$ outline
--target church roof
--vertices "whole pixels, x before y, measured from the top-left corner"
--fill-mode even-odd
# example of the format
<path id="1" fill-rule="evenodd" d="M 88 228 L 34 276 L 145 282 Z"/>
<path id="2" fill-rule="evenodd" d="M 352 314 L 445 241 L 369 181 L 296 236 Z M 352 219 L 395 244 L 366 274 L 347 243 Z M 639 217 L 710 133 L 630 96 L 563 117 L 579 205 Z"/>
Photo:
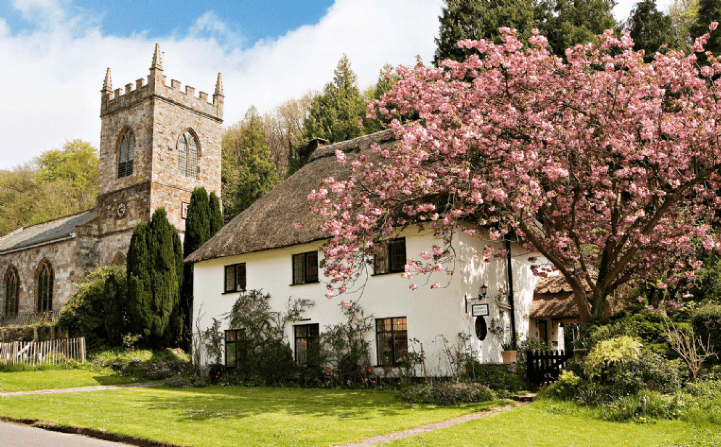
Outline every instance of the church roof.
<path id="1" fill-rule="evenodd" d="M 0 238 L 0 254 L 5 254 L 13 251 L 25 249 L 35 246 L 43 245 L 75 236 L 76 227 L 84 224 L 95 218 L 95 209 L 90 210 L 62 217 L 30 226 L 20 228 Z"/>
<path id="2" fill-rule="evenodd" d="M 322 179 L 332 176 L 338 179 L 348 178 L 350 169 L 347 165 L 362 152 L 371 155 L 371 144 L 376 143 L 384 147 L 390 147 L 395 141 L 394 130 L 385 130 L 351 140 L 316 149 L 310 157 L 309 162 L 275 188 L 256 201 L 246 210 L 233 219 L 205 244 L 186 258 L 185 262 L 193 263 L 216 258 L 290 246 L 328 238 L 321 228 L 323 217 L 309 212 L 308 194 L 319 187 Z M 345 165 L 338 163 L 335 154 L 335 150 L 341 150 L 347 154 L 348 160 Z M 294 223 L 302 223 L 302 228 L 294 229 Z"/>

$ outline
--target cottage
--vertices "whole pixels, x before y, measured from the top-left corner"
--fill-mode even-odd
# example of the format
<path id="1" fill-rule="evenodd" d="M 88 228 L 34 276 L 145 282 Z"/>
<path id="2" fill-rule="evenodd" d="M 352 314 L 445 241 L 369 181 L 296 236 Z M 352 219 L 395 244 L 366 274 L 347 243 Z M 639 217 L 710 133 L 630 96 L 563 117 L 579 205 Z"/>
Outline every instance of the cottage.
<path id="1" fill-rule="evenodd" d="M 399 363 L 408 351 L 423 352 L 427 375 L 451 375 L 450 356 L 459 351 L 473 354 L 480 362 L 500 362 L 501 343 L 510 341 L 511 327 L 523 338 L 528 333 L 529 315 L 536 279 L 531 273 L 529 257 L 534 255 L 518 244 L 510 244 L 510 257 L 487 263 L 475 255 L 488 243 L 502 249 L 501 242 L 491 242 L 485 229 L 476 228 L 481 237 L 471 237 L 459 230 L 453 240 L 456 255 L 453 276 L 436 273 L 429 278 L 422 278 L 416 291 L 409 288 L 411 282 L 401 276 L 407 259 L 417 258 L 435 242 L 432 234 L 409 228 L 384 245 L 381 253 L 372 260 L 356 285 L 340 296 L 326 300 L 327 285 L 320 264 L 323 254 L 322 247 L 327 237 L 320 229 L 322 218 L 309 212 L 308 193 L 319 185 L 322 178 L 348 176 L 347 169 L 336 161 L 335 150 L 342 150 L 351 160 L 360 153 L 371 153 L 372 142 L 388 148 L 395 143 L 393 132 L 388 130 L 325 147 L 318 141 L 306 147 L 306 163 L 293 175 L 230 222 L 202 247 L 185 260 L 194 265 L 194 320 L 201 331 L 211 326 L 213 319 L 221 319 L 230 311 L 241 290 L 259 290 L 270 294 L 272 309 L 282 313 L 291 302 L 303 308 L 301 321 L 286 324 L 285 334 L 298 363 L 304 363 L 306 347 L 326 326 L 344 321 L 341 302 L 357 302 L 374 321 L 373 330 L 365 335 L 371 347 L 370 357 L 374 367 L 391 367 Z M 231 327 L 225 318 L 226 345 L 233 342 L 239 328 Z M 430 289 L 433 282 L 441 282 L 442 288 Z M 226 356 L 226 363 L 234 362 L 233 356 Z"/>

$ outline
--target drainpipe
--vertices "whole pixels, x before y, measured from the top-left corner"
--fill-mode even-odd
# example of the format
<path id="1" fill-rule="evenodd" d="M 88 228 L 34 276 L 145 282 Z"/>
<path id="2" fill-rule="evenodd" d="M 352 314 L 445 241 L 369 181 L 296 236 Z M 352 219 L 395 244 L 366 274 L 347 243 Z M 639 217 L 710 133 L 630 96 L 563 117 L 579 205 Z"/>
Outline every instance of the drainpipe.
<path id="1" fill-rule="evenodd" d="M 507 258 L 507 276 L 509 291 L 510 317 L 512 335 L 511 337 L 511 341 L 514 346 L 516 346 L 517 340 L 516 328 L 515 315 L 515 304 L 514 295 L 513 280 L 512 267 L 511 246 L 511 242 L 507 238 L 506 242 Z"/>

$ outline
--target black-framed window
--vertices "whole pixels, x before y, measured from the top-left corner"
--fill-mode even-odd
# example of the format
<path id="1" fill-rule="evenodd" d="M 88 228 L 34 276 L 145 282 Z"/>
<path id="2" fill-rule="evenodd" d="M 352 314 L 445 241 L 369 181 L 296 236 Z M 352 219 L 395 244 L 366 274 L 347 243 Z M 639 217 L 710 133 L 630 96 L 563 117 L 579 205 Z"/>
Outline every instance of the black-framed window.
<path id="1" fill-rule="evenodd" d="M 246 291 L 246 267 L 245 263 L 238 263 L 240 264 L 229 265 L 225 266 L 225 281 L 224 292 L 228 293 L 233 292 Z"/>
<path id="2" fill-rule="evenodd" d="M 395 239 L 381 242 L 376 245 L 376 252 L 374 258 L 374 274 L 380 274 L 400 272 L 405 272 L 405 265 L 407 261 L 406 256 L 405 238 L 397 238 Z"/>
<path id="3" fill-rule="evenodd" d="M 13 316 L 18 314 L 18 309 L 19 276 L 17 270 L 14 266 L 10 266 L 7 271 L 5 277 L 5 316 Z"/>
<path id="4" fill-rule="evenodd" d="M 314 251 L 293 255 L 293 285 L 318 282 L 318 255 L 317 251 Z"/>
<path id="5" fill-rule="evenodd" d="M 39 267 L 37 287 L 38 292 L 37 311 L 40 312 L 47 312 L 52 310 L 54 274 L 51 264 L 46 260 L 44 260 Z"/>
<path id="6" fill-rule="evenodd" d="M 236 367 L 243 362 L 246 361 L 245 340 L 246 333 L 245 329 L 231 329 L 225 331 L 225 367 Z"/>
<path id="7" fill-rule="evenodd" d="M 397 365 L 401 363 L 405 360 L 408 349 L 407 326 L 407 317 L 393 317 L 395 318 L 376 319 L 377 356 L 378 366 L 388 366 Z"/>
<path id="8" fill-rule="evenodd" d="M 295 360 L 298 365 L 309 366 L 317 366 L 319 362 L 319 323 L 312 324 L 298 325 L 294 326 L 295 344 Z"/>
<path id="9" fill-rule="evenodd" d="M 118 174 L 118 178 L 133 175 L 133 169 L 135 146 L 135 138 L 133 132 L 128 128 L 123 135 L 121 141 L 119 153 Z"/>

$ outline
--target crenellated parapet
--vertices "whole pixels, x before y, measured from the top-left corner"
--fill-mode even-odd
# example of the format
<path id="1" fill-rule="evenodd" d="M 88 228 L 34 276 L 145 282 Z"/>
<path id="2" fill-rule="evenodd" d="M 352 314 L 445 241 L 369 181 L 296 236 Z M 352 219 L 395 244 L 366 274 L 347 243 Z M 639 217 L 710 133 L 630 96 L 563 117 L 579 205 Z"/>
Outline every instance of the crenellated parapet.
<path id="1" fill-rule="evenodd" d="M 154 99 L 166 101 L 222 121 L 224 100 L 221 75 L 219 72 L 214 93 L 210 102 L 207 92 L 199 91 L 196 97 L 195 87 L 185 86 L 184 91 L 181 87 L 181 82 L 173 79 L 168 87 L 162 66 L 162 55 L 159 51 L 159 45 L 156 44 L 149 75 L 145 78 L 138 79 L 133 83 L 126 84 L 124 88 L 113 89 L 110 67 L 108 68 L 101 93 L 101 117 L 122 109 L 132 107 L 137 104 Z"/>

